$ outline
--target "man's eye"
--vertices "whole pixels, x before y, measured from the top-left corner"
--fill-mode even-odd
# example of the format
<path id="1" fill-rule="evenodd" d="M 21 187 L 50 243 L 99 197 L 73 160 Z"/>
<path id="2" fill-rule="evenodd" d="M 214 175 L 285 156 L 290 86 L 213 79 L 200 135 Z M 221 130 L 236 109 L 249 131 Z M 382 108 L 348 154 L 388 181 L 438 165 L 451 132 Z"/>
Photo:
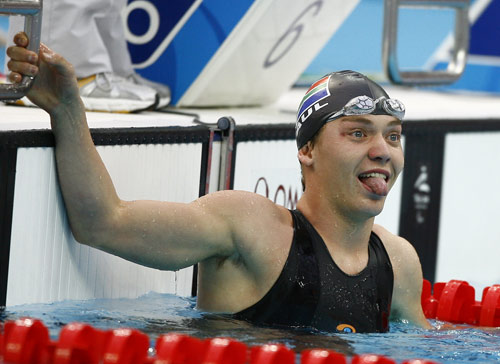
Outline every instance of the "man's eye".
<path id="1" fill-rule="evenodd" d="M 359 131 L 357 131 L 352 132 L 351 136 L 352 135 L 356 138 L 362 138 L 364 136 L 363 132 L 358 130 Z"/>
<path id="2" fill-rule="evenodd" d="M 396 134 L 390 134 L 389 136 L 389 140 L 393 142 L 396 142 L 400 141 L 401 137 L 400 135 L 395 133 Z"/>

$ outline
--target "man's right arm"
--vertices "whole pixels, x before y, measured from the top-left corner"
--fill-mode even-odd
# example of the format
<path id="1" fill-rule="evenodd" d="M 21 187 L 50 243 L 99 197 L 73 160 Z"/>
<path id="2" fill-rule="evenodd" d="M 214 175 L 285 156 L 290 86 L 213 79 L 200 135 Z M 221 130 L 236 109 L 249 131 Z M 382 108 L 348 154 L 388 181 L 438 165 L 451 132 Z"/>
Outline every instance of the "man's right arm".
<path id="1" fill-rule="evenodd" d="M 11 80 L 19 82 L 22 75 L 37 75 L 33 86 L 28 95 L 31 100 L 49 113 L 56 144 L 55 150 L 59 180 L 73 234 L 78 241 L 144 265 L 161 269 L 175 270 L 215 256 L 227 257 L 235 254 L 232 220 L 227 214 L 227 202 L 241 197 L 230 197 L 224 192 L 202 198 L 190 204 L 172 203 L 156 201 L 123 201 L 118 197 L 110 177 L 93 143 L 86 121 L 85 109 L 80 98 L 75 76 L 71 65 L 59 55 L 42 45 L 38 61 L 39 69 L 33 66 L 37 65 L 36 54 L 25 49 L 27 38 L 23 34 L 15 36 L 18 47 L 9 47 L 8 54 L 12 60 L 8 65 L 12 72 Z"/>

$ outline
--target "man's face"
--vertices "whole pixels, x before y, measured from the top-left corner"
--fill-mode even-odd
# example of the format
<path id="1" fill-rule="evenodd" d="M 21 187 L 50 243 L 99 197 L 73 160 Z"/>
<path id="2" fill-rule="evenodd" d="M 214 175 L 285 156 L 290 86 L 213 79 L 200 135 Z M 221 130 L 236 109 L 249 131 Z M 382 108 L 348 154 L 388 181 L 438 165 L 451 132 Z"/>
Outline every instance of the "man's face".
<path id="1" fill-rule="evenodd" d="M 401 143 L 401 122 L 392 116 L 367 114 L 358 116 L 346 116 L 333 121 L 326 124 L 318 137 L 313 149 L 314 157 L 314 173 L 318 175 L 325 197 L 330 199 L 335 206 L 346 213 L 358 215 L 362 218 L 375 216 L 381 212 L 385 201 L 385 197 L 394 184 L 404 165 L 404 158 Z"/>

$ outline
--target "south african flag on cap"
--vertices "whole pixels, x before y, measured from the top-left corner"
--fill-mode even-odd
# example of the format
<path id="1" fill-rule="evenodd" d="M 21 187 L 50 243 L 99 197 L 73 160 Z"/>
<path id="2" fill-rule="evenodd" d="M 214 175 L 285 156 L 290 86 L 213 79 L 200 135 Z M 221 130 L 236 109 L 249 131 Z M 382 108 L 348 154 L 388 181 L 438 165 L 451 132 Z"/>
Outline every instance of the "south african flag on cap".
<path id="1" fill-rule="evenodd" d="M 319 80 L 312 85 L 308 90 L 303 98 L 301 103 L 299 107 L 297 118 L 300 118 L 303 113 L 311 106 L 317 102 L 329 96 L 330 94 L 328 86 L 328 81 L 329 83 L 330 76 L 326 76 Z"/>

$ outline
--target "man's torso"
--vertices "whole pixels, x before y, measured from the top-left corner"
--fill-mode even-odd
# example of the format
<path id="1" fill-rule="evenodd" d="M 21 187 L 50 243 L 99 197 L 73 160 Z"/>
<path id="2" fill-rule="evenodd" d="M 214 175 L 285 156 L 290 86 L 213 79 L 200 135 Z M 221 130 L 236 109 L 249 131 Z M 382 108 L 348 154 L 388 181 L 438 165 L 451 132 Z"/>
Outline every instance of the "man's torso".
<path id="1" fill-rule="evenodd" d="M 300 324 L 322 328 L 340 327 L 344 323 L 347 330 L 370 331 L 384 331 L 388 317 L 388 312 L 392 290 L 392 269 L 383 245 L 378 239 L 377 251 L 373 251 L 373 233 L 370 239 L 370 256 L 367 267 L 354 276 L 347 275 L 335 264 L 320 236 L 299 212 L 295 211 L 294 223 L 288 210 L 283 209 L 280 213 L 286 214 L 277 220 L 283 223 L 274 230 L 268 230 L 265 222 L 260 226 L 254 226 L 255 229 L 262 229 L 262 234 L 248 233 L 254 236 L 259 236 L 252 247 L 255 251 L 255 260 L 261 260 L 261 267 L 256 274 L 247 261 L 240 260 L 239 257 L 207 261 L 200 264 L 200 275 L 198 304 L 203 310 L 222 312 L 235 312 L 244 311 L 262 303 L 270 295 L 280 292 L 278 296 L 283 296 L 280 280 L 292 279 L 306 288 L 297 296 L 290 296 L 288 302 L 282 301 L 284 305 L 294 305 L 296 312 L 290 311 L 289 316 L 308 310 Z M 300 252 L 298 259 L 291 241 L 301 249 L 314 249 L 313 255 Z M 377 269 L 386 271 L 386 276 L 390 276 L 391 282 L 381 282 Z M 299 280 L 301 273 L 310 282 L 309 286 Z M 388 291 L 380 295 L 376 288 L 381 285 Z M 285 272 L 290 264 L 295 266 L 293 273 Z M 303 232 L 297 235 L 297 220 Z M 349 296 L 353 292 L 361 292 L 361 300 L 359 295 Z M 316 261 L 308 265 L 306 259 L 312 259 Z M 291 264 L 290 259 L 303 261 Z M 283 277 L 284 273 L 290 275 L 296 277 Z M 323 295 L 314 291 L 328 292 Z M 276 230 L 276 236 L 269 232 Z M 256 321 L 265 322 L 262 317 Z M 354 315 L 356 320 L 348 319 Z"/>

